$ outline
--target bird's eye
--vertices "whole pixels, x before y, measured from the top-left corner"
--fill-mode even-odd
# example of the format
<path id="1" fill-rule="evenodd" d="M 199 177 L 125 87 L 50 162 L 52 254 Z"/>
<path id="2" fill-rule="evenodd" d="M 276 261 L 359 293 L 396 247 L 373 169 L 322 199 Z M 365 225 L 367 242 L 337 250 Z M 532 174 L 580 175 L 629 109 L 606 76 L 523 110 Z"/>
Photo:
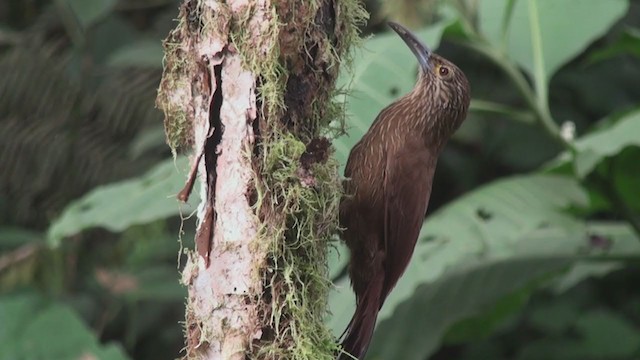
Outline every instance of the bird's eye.
<path id="1" fill-rule="evenodd" d="M 450 71 L 448 67 L 444 66 L 440 66 L 438 70 L 439 74 L 441 77 L 445 77 L 449 75 L 450 73 Z"/>

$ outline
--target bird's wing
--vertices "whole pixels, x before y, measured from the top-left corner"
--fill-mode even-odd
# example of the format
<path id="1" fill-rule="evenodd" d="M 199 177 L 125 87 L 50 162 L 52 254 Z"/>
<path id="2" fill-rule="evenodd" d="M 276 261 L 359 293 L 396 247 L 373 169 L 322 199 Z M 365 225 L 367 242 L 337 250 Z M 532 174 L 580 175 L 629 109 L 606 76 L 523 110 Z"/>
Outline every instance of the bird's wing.
<path id="1" fill-rule="evenodd" d="M 425 215 L 431 191 L 433 176 L 437 159 L 436 155 L 422 144 L 417 143 L 413 145 L 409 142 L 403 146 L 403 150 L 394 154 L 388 154 L 384 185 L 385 201 L 385 234 L 384 238 L 386 253 L 384 264 L 385 277 L 380 307 L 405 270 L 413 253 L 414 249 Z"/>

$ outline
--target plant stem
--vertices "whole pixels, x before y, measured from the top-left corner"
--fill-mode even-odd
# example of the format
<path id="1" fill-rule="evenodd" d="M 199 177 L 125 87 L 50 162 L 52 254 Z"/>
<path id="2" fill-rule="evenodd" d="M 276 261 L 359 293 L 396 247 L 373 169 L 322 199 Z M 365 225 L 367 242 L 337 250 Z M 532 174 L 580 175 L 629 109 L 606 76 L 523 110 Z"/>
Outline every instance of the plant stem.
<path id="1" fill-rule="evenodd" d="M 536 94 L 522 73 L 517 66 L 503 55 L 497 52 L 485 41 L 479 37 L 473 41 L 461 41 L 462 44 L 486 56 L 502 69 L 512 81 L 530 109 L 534 112 L 536 120 L 551 137 L 564 148 L 571 151 L 571 153 L 575 153 L 573 144 L 563 138 L 560 132 L 560 128 L 552 118 L 548 107 L 543 103 L 538 101 Z"/>
<path id="2" fill-rule="evenodd" d="M 463 16 L 462 20 L 463 26 L 470 36 L 470 40 L 458 40 L 462 44 L 482 54 L 491 60 L 502 69 L 511 80 L 529 107 L 533 112 L 537 121 L 547 133 L 573 156 L 577 155 L 577 150 L 574 144 L 562 136 L 560 128 L 551 115 L 548 100 L 548 83 L 545 72 L 541 38 L 537 7 L 534 0 L 529 0 L 529 11 L 531 15 L 531 38 L 534 56 L 534 89 L 514 62 L 509 59 L 504 53 L 497 50 L 479 33 L 469 23 L 469 19 Z M 619 215 L 625 219 L 632 227 L 640 238 L 640 219 L 624 200 L 617 191 L 612 181 L 613 176 L 612 163 L 609 163 L 609 174 L 605 176 L 595 172 L 592 178 L 593 183 L 599 188 L 616 209 Z M 485 111 L 491 111 L 507 115 L 515 119 L 522 120 L 522 113 L 511 108 L 490 102 L 474 101 L 476 110 Z M 506 35 L 508 25 L 506 21 L 503 31 Z M 510 2 L 509 7 L 513 7 L 513 2 Z M 519 119 L 514 115 L 520 115 Z"/>
<path id="3" fill-rule="evenodd" d="M 502 104 L 489 101 L 481 100 L 475 100 L 475 99 L 471 101 L 470 108 L 472 111 L 479 112 L 484 112 L 498 114 L 503 115 L 510 118 L 526 124 L 531 124 L 535 122 L 535 117 L 531 112 L 522 110 Z"/>

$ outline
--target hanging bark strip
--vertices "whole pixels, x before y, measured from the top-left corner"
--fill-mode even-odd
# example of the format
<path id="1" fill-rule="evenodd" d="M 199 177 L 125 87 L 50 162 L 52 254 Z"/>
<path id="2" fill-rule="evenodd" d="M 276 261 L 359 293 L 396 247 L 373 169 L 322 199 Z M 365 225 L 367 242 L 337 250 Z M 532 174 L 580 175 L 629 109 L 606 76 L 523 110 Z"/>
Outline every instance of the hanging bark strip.
<path id="1" fill-rule="evenodd" d="M 210 359 L 243 359 L 253 339 L 261 337 L 260 327 L 256 322 L 254 298 L 261 290 L 255 287 L 257 277 L 253 263 L 259 263 L 265 255 L 252 252 L 248 246 L 257 234 L 257 222 L 246 195 L 252 181 L 252 165 L 249 156 L 254 145 L 253 124 L 256 118 L 255 76 L 243 68 L 241 57 L 229 43 L 229 31 L 231 18 L 241 16 L 233 11 L 244 12 L 245 8 L 213 1 L 192 1 L 185 1 L 181 9 L 179 25 L 170 35 L 166 42 L 165 74 L 159 92 L 158 103 L 167 115 L 167 136 L 171 145 L 190 145 L 195 149 L 191 168 L 185 187 L 178 195 L 178 200 L 187 201 L 194 187 L 196 177 L 200 179 L 202 200 L 198 212 L 198 225 L 196 233 L 196 252 L 190 255 L 183 273 L 183 282 L 188 285 L 189 295 L 187 313 L 187 356 Z M 175 134 L 181 134 L 182 139 L 176 139 Z"/>

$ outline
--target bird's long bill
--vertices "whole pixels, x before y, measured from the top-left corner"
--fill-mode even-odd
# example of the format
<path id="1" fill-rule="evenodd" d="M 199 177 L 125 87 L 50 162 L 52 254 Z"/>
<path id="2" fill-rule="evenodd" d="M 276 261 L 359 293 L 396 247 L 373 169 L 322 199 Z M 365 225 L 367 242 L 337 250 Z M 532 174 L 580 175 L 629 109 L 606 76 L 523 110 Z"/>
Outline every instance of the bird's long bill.
<path id="1" fill-rule="evenodd" d="M 397 23 L 393 22 L 388 22 L 388 24 L 404 41 L 415 55 L 417 58 L 423 70 L 426 71 L 430 70 L 432 65 L 430 61 L 431 53 L 432 53 L 429 47 L 422 42 L 412 33 L 408 29 L 401 25 Z"/>

